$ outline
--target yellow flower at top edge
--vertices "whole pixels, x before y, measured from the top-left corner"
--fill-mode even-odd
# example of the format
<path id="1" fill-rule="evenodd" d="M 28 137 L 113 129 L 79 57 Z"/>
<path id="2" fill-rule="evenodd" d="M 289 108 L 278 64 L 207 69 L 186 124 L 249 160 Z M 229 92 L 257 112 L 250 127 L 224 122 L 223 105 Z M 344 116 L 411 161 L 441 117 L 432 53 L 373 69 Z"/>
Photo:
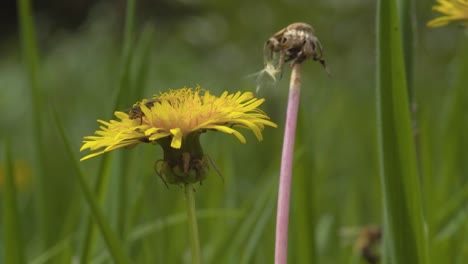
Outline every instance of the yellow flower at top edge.
<path id="1" fill-rule="evenodd" d="M 437 0 L 438 5 L 433 6 L 433 10 L 441 13 L 445 15 L 434 19 L 428 22 L 427 25 L 429 27 L 441 27 L 446 25 L 454 21 L 460 21 L 463 26 L 468 26 L 468 0 Z"/>
<path id="2" fill-rule="evenodd" d="M 262 140 L 262 131 L 265 126 L 278 127 L 275 123 L 271 122 L 266 114 L 258 108 L 265 100 L 255 98 L 251 92 L 229 94 L 225 92 L 219 97 L 211 94 L 208 90 L 198 88 L 184 88 L 161 93 L 148 100 L 143 100 L 135 105 L 129 113 L 117 111 L 115 115 L 119 120 L 110 120 L 109 122 L 98 120 L 102 125 L 96 132 L 94 136 L 85 136 L 80 152 L 86 149 L 93 151 L 100 150 L 81 158 L 82 161 L 116 149 L 135 145 L 142 142 L 147 143 L 152 143 L 165 138 L 170 138 L 170 146 L 175 149 L 180 149 L 184 138 L 188 135 L 196 132 L 201 133 L 211 129 L 235 135 L 242 143 L 246 142 L 245 137 L 235 128 L 239 127 L 250 129 L 258 140 Z"/>

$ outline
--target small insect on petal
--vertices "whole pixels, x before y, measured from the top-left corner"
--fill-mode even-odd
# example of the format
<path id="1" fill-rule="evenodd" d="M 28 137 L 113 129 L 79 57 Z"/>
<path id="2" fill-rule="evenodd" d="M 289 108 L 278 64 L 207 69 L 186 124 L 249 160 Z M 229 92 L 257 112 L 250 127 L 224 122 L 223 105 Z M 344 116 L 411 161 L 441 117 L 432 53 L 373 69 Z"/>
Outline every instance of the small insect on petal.
<path id="1" fill-rule="evenodd" d="M 130 119 L 138 119 L 140 120 L 140 124 L 142 124 L 144 114 L 141 108 L 143 106 L 147 106 L 145 107 L 149 108 L 153 107 L 155 103 L 160 103 L 160 100 L 158 99 L 150 99 L 148 100 L 143 100 L 142 102 L 138 102 L 131 108 L 125 110 L 122 112 L 128 112 L 128 115 Z"/>

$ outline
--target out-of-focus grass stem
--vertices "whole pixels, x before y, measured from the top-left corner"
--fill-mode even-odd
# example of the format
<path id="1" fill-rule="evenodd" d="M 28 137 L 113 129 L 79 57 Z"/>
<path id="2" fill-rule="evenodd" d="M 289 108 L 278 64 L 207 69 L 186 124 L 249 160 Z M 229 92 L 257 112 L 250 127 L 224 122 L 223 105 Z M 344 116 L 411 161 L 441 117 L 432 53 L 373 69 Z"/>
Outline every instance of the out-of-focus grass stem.
<path id="1" fill-rule="evenodd" d="M 129 89 L 130 85 L 130 70 L 131 66 L 133 35 L 135 21 L 135 16 L 136 0 L 127 0 L 126 18 L 121 56 L 121 70 L 120 74 L 119 87 L 114 106 L 114 110 L 128 108 L 125 104 L 125 98 L 129 98 L 130 93 Z M 128 213 L 126 209 L 127 207 L 127 179 L 126 171 L 128 155 L 122 154 L 126 157 L 119 157 L 121 166 L 119 173 L 119 198 L 117 222 L 119 236 L 123 237 L 125 231 L 126 221 Z M 111 166 L 112 154 L 108 154 L 102 158 L 97 178 L 95 184 L 95 193 L 98 198 L 98 201 L 102 203 L 108 186 L 108 172 Z M 84 264 L 88 262 L 96 241 L 96 235 L 92 217 L 90 217 L 85 228 L 86 232 L 82 245 L 81 260 Z"/>
<path id="2" fill-rule="evenodd" d="M 132 88 L 130 84 L 130 73 L 132 57 L 132 48 L 134 40 L 135 11 L 136 7 L 136 0 L 127 0 L 125 24 L 121 59 L 121 69 L 119 85 L 119 90 L 116 103 L 117 109 L 124 108 L 125 100 L 128 100 L 130 93 L 131 95 L 130 89 Z M 128 168 L 129 154 L 124 152 L 120 157 L 118 161 L 120 165 L 119 173 L 118 194 L 119 199 L 118 204 L 118 211 L 117 220 L 118 234 L 122 239 L 125 235 L 125 231 L 127 223 L 127 218 L 128 212 L 127 208 L 128 198 L 127 191 L 128 193 L 127 170 Z"/>
<path id="3" fill-rule="evenodd" d="M 4 263 L 13 263 L 20 264 L 25 263 L 24 249 L 22 240 L 23 240 L 21 228 L 21 223 L 17 203 L 17 196 L 14 171 L 11 150 L 11 143 L 8 137 L 5 143 L 5 156 L 6 158 L 5 163 L 4 184 L 2 192 L 3 204 L 3 243 L 3 257 Z"/>
<path id="4" fill-rule="evenodd" d="M 37 161 L 38 172 L 35 178 L 37 187 L 36 191 L 37 211 L 40 235 L 42 238 L 42 248 L 48 247 L 51 243 L 49 235 L 49 218 L 53 215 L 50 212 L 46 196 L 46 185 L 47 187 L 45 168 L 45 149 L 43 141 L 42 112 L 42 103 L 39 79 L 38 74 L 39 62 L 34 25 L 34 20 L 31 9 L 31 4 L 29 0 L 18 0 L 17 3 L 20 28 L 20 35 L 22 47 L 22 54 L 26 64 L 30 91 L 32 102 L 33 128 L 33 136 Z"/>
<path id="5" fill-rule="evenodd" d="M 99 203 L 103 202 L 107 187 L 109 177 L 110 163 L 112 159 L 112 153 L 109 153 L 103 157 L 100 163 L 100 165 L 94 188 L 94 192 L 96 196 Z M 94 247 L 96 243 L 96 227 L 93 219 L 91 215 L 87 221 L 85 228 L 84 227 L 85 232 L 84 239 L 82 244 L 80 262 L 85 264 L 90 262 Z"/>
<path id="6" fill-rule="evenodd" d="M 383 198 L 384 216 L 384 243 L 392 263 L 406 263 L 423 264 L 428 263 L 427 242 L 422 207 L 420 185 L 417 162 L 410 117 L 406 75 L 402 42 L 401 23 L 398 14 L 396 1 L 380 0 L 377 6 L 377 83 L 376 95 L 378 151 Z"/>
<path id="7" fill-rule="evenodd" d="M 401 23 L 402 37 L 403 48 L 405 67 L 407 81 L 408 95 L 410 107 L 415 108 L 414 86 L 413 82 L 414 64 L 414 57 L 416 34 L 416 29 L 414 19 L 415 19 L 414 14 L 414 8 L 415 3 L 411 0 L 399 0 L 399 15 Z"/>
<path id="8" fill-rule="evenodd" d="M 112 257 L 113 263 L 126 264 L 131 262 L 128 256 L 125 252 L 117 236 L 113 233 L 109 223 L 106 219 L 100 207 L 98 202 L 93 193 L 86 180 L 86 177 L 80 167 L 79 159 L 75 156 L 74 152 L 64 128 L 55 111 L 54 114 L 55 122 L 58 128 L 62 140 L 66 148 L 66 151 L 71 160 L 73 165 L 71 174 L 75 175 L 82 191 L 86 202 L 96 223 L 97 223 L 110 254 Z"/>

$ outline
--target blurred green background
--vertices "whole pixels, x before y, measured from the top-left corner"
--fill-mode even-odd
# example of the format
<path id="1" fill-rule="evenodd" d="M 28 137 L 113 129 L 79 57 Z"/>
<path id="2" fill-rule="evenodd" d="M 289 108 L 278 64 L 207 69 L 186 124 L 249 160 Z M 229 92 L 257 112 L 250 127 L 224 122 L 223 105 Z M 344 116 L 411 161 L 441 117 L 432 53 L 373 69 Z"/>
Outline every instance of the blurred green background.
<path id="1" fill-rule="evenodd" d="M 289 254 L 290 263 L 363 263 L 354 247 L 360 229 L 369 225 L 381 225 L 382 206 L 376 142 L 375 81 L 375 1 L 365 0 L 291 1 L 222 1 L 206 0 L 150 1 L 137 1 L 136 22 L 131 54 L 129 92 L 124 104 L 130 106 L 137 101 L 170 88 L 194 87 L 198 84 L 218 95 L 225 91 L 255 91 L 256 79 L 248 76 L 263 68 L 263 43 L 278 30 L 293 22 L 301 21 L 311 24 L 325 49 L 324 57 L 333 76 L 328 76 L 319 63 L 311 61 L 304 63 L 303 80 L 293 182 Z M 72 162 L 68 157 L 51 113 L 51 106 L 57 110 L 78 156 L 83 136 L 90 135 L 99 127 L 96 119 L 111 119 L 122 71 L 122 44 L 126 1 L 50 1 L 33 2 L 39 57 L 38 75 L 42 105 L 42 134 L 47 153 L 41 164 L 37 158 L 31 94 L 20 42 L 15 1 L 7 1 L 1 11 L 0 40 L 0 148 L 7 136 L 11 139 L 18 181 L 18 200 L 27 258 L 30 263 L 71 263 L 79 258 L 89 212 L 75 177 Z M 438 29 L 428 29 L 424 23 L 438 15 L 431 11 L 432 1 L 416 1 L 414 14 L 415 38 L 413 93 L 416 103 L 415 120 L 422 171 L 434 179 L 436 185 L 427 187 L 422 179 L 425 214 L 441 220 L 430 231 L 433 258 L 448 261 L 435 263 L 460 263 L 468 258 L 467 191 L 468 178 L 467 89 L 459 89 L 461 79 L 467 72 L 468 50 L 466 29 L 454 25 Z M 289 70 L 286 66 L 282 79 L 275 85 L 266 85 L 256 95 L 267 99 L 261 108 L 280 126 L 276 129 L 266 128 L 262 143 L 246 130 L 247 144 L 243 145 L 233 137 L 222 133 L 208 132 L 202 136 L 202 144 L 222 173 L 224 181 L 212 170 L 208 179 L 196 191 L 200 233 L 204 263 L 273 263 L 276 196 L 288 86 Z M 154 173 L 152 164 L 163 155 L 159 147 L 145 144 L 130 150 L 120 150 L 112 155 L 108 181 L 102 208 L 134 263 L 189 263 L 189 248 L 182 188 L 171 186 L 168 190 Z M 94 184 L 102 157 L 80 163 L 90 185 Z M 104 242 L 99 238 L 92 254 L 92 263 L 111 263 Z M 45 197 L 39 197 L 38 166 L 43 167 Z M 120 177 L 125 177 L 125 195 L 121 194 Z M 0 249 L 4 242 L 0 235 Z"/>

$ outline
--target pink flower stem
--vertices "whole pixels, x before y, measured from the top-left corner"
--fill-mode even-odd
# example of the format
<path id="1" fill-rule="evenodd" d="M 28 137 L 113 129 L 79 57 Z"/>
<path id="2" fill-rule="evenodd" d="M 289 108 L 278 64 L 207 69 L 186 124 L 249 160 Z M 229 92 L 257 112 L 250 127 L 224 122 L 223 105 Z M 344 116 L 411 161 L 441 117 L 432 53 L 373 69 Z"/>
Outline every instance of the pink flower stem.
<path id="1" fill-rule="evenodd" d="M 276 232 L 275 255 L 275 264 L 287 264 L 288 233 L 289 212 L 290 202 L 291 182 L 292 174 L 295 136 L 300 95 L 301 73 L 301 63 L 295 63 L 292 68 L 289 93 L 287 109 L 285 131 L 283 145 L 280 177 L 279 188 L 277 214 Z"/>

